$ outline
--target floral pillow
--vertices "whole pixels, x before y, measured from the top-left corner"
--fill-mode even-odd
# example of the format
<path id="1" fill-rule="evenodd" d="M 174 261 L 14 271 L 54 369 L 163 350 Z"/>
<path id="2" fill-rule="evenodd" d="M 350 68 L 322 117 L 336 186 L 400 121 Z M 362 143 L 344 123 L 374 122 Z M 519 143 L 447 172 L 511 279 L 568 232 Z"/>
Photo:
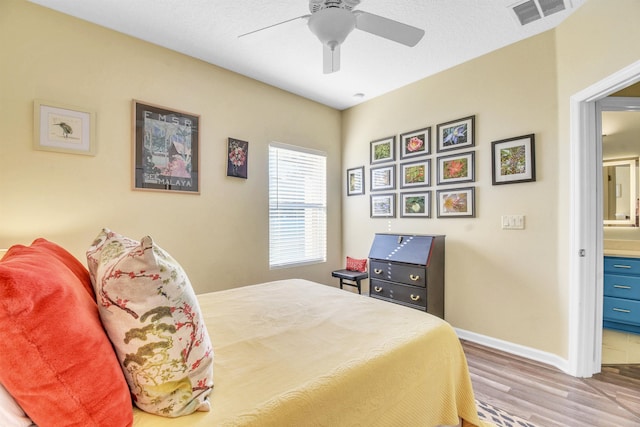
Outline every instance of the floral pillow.
<path id="1" fill-rule="evenodd" d="M 366 271 L 367 261 L 366 259 L 355 259 L 348 256 L 346 258 L 346 270 L 353 271 L 361 272 L 365 272 Z"/>
<path id="2" fill-rule="evenodd" d="M 138 242 L 104 228 L 87 252 L 88 266 L 95 292 L 102 321 L 112 342 L 128 383 L 136 406 L 147 412 L 169 417 L 177 417 L 195 412 L 210 410 L 209 396 L 213 387 L 213 350 L 194 291 L 184 270 L 169 254 L 154 243 L 148 235 Z"/>

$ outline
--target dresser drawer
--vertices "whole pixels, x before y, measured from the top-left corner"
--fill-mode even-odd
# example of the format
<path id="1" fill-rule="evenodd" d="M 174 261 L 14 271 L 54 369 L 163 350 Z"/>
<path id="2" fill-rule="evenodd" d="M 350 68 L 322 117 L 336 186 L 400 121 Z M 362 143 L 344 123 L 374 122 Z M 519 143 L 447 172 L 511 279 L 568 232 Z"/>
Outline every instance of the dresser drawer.
<path id="1" fill-rule="evenodd" d="M 606 321 L 611 321 L 631 324 L 640 325 L 640 301 L 636 301 L 612 297 L 604 297 L 603 319 Z"/>
<path id="2" fill-rule="evenodd" d="M 640 277 L 611 274 L 604 274 L 604 296 L 606 296 L 636 300 L 640 300 Z"/>
<path id="3" fill-rule="evenodd" d="M 391 300 L 416 307 L 425 310 L 427 305 L 426 288 L 410 286 L 373 279 L 370 282 L 370 296 L 380 298 Z"/>
<path id="4" fill-rule="evenodd" d="M 375 278 L 418 286 L 425 287 L 426 285 L 426 271 L 424 267 L 401 264 L 390 262 L 371 260 L 370 265 L 370 278 Z"/>
<path id="5" fill-rule="evenodd" d="M 607 273 L 623 274 L 640 275 L 640 259 L 634 258 L 612 257 L 604 257 L 604 272 Z"/>

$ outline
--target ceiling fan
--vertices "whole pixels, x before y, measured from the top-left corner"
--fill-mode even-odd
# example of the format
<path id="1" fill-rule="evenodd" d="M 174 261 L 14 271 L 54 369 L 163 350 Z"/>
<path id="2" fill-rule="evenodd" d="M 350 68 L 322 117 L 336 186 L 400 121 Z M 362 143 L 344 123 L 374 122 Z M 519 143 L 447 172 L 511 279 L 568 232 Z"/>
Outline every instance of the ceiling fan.
<path id="1" fill-rule="evenodd" d="M 426 31 L 397 21 L 360 10 L 352 10 L 359 5 L 360 0 L 309 0 L 309 8 L 311 13 L 284 21 L 240 35 L 242 37 L 298 19 L 306 19 L 309 29 L 323 43 L 323 73 L 328 74 L 340 70 L 340 46 L 352 30 L 358 29 L 410 47 L 415 46 L 422 38 Z"/>

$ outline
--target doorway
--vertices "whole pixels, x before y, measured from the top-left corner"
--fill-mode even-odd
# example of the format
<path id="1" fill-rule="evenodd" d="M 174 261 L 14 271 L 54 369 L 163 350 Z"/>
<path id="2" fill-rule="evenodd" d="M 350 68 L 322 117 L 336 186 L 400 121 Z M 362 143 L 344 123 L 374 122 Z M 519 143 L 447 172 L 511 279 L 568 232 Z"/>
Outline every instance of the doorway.
<path id="1" fill-rule="evenodd" d="M 602 183 L 602 147 L 596 103 L 611 94 L 640 81 L 640 60 L 572 96 L 570 100 L 570 147 L 571 169 L 570 190 L 571 194 L 569 238 L 569 281 L 570 285 L 569 300 L 569 373 L 578 377 L 588 377 L 600 371 L 602 352 L 603 258 L 603 215 L 601 207 Z"/>

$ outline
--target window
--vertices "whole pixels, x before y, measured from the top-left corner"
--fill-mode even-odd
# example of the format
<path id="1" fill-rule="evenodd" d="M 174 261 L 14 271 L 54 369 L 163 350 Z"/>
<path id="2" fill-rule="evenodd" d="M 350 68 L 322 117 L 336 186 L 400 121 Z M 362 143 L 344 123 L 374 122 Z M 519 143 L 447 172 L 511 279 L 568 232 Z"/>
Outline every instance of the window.
<path id="1" fill-rule="evenodd" d="M 326 155 L 321 152 L 275 143 L 269 145 L 269 259 L 270 269 L 326 261 Z"/>

